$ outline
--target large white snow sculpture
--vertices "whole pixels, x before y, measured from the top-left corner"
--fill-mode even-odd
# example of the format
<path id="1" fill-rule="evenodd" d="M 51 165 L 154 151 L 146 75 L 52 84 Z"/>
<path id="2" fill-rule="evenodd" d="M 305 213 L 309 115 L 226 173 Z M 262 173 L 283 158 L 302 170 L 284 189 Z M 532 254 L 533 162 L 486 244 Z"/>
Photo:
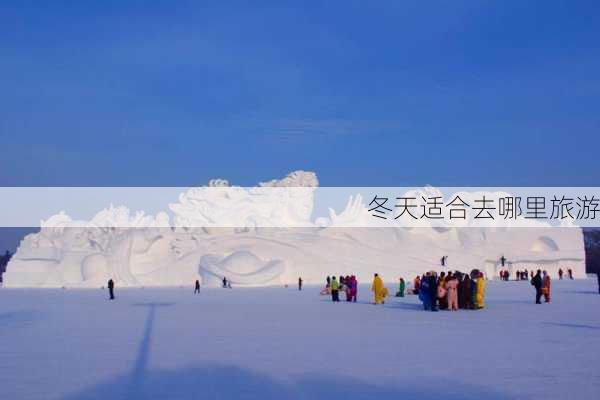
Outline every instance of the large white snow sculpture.
<path id="1" fill-rule="evenodd" d="M 169 205 L 173 222 L 167 213 L 162 212 L 154 216 L 138 213 L 132 215 L 126 207 L 111 207 L 100 212 L 89 222 L 74 221 L 65 214 L 55 215 L 42 223 L 40 232 L 26 236 L 8 265 L 4 280 L 6 287 L 101 287 L 112 277 L 119 286 L 191 285 L 197 279 L 207 286 L 220 285 L 224 276 L 234 284 L 251 286 L 295 283 L 300 275 L 306 283 L 322 283 L 326 275 L 355 274 L 361 282 L 370 281 L 376 271 L 387 280 L 410 279 L 426 270 L 440 269 L 440 257 L 448 256 L 445 269 L 482 269 L 490 278 L 498 275 L 502 255 L 508 260 L 504 267 L 510 270 L 543 268 L 554 274 L 560 268 L 573 270 L 575 277 L 585 277 L 585 257 L 582 231 L 578 228 L 553 228 L 540 226 L 527 228 L 457 228 L 450 226 L 411 228 L 368 227 L 371 218 L 360 195 L 350 198 L 343 212 L 329 211 L 329 216 L 311 220 L 318 179 L 314 173 L 297 171 L 280 180 L 265 182 L 254 188 L 231 187 L 225 180 L 212 180 L 208 187 L 192 188 L 181 194 L 178 202 Z M 413 194 L 438 193 L 435 188 L 427 187 Z"/>

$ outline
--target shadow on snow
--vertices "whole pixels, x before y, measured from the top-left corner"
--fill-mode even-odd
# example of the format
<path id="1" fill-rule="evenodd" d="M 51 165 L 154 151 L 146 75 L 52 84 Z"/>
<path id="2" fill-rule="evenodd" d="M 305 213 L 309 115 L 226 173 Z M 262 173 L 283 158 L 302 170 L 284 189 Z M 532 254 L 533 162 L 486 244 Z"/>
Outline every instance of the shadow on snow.
<path id="1" fill-rule="evenodd" d="M 394 386 L 380 386 L 357 380 L 352 377 L 346 378 L 338 376 L 325 377 L 321 376 L 305 376 L 293 382 L 283 382 L 252 370 L 230 365 L 212 364 L 201 364 L 173 370 L 148 370 L 148 362 L 152 345 L 153 326 L 160 309 L 171 306 L 171 303 L 139 303 L 132 306 L 148 307 L 148 313 L 137 356 L 130 373 L 99 384 L 77 393 L 67 396 L 65 400 L 81 400 L 106 399 L 117 400 L 156 399 L 185 400 L 197 398 L 210 399 L 339 399 L 353 399 L 394 398 L 401 396 L 405 398 L 432 399 L 508 399 L 512 397 L 489 389 L 454 381 L 450 382 L 433 379 L 424 386 L 402 378 L 402 371 L 398 371 L 398 380 Z"/>

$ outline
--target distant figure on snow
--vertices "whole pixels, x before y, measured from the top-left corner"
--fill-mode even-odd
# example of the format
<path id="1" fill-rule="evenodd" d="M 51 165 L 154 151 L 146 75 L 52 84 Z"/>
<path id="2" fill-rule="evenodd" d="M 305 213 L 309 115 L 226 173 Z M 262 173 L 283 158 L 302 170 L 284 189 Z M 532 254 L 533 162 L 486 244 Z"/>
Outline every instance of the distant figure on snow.
<path id="1" fill-rule="evenodd" d="M 420 276 L 416 276 L 414 280 L 413 281 L 413 288 L 412 293 L 416 295 L 418 295 L 421 287 L 421 280 Z"/>
<path id="2" fill-rule="evenodd" d="M 358 284 L 356 276 L 352 275 L 350 278 L 350 297 L 349 301 L 356 302 L 357 300 L 357 292 Z"/>
<path id="3" fill-rule="evenodd" d="M 563 278 L 563 271 L 561 267 L 558 271 L 559 279 L 560 280 L 564 279 Z"/>
<path id="4" fill-rule="evenodd" d="M 109 291 L 109 296 L 110 300 L 114 300 L 115 299 L 114 292 L 114 283 L 113 279 L 109 279 L 109 280 L 107 284 Z"/>
<path id="5" fill-rule="evenodd" d="M 506 259 L 503 254 L 501 258 L 500 259 L 502 268 L 503 266 L 504 268 L 506 261 Z"/>
<path id="6" fill-rule="evenodd" d="M 535 303 L 537 304 L 541 304 L 542 291 L 543 281 L 541 276 L 541 272 L 539 269 L 534 277 L 531 279 L 531 283 L 534 287 L 536 291 L 536 299 Z"/>
<path id="7" fill-rule="evenodd" d="M 479 276 L 477 278 L 475 283 L 476 285 L 476 293 L 475 308 L 477 309 L 481 309 L 485 307 L 485 294 L 486 282 L 484 276 L 482 272 L 479 272 Z"/>
<path id="8" fill-rule="evenodd" d="M 396 297 L 404 297 L 405 287 L 405 282 L 403 278 L 399 278 L 399 286 L 397 294 L 396 292 Z"/>
<path id="9" fill-rule="evenodd" d="M 303 281 L 301 277 L 299 277 L 298 280 L 298 290 L 301 291 L 302 289 L 302 287 Z"/>
<path id="10" fill-rule="evenodd" d="M 572 268 L 571 270 L 569 267 L 568 272 L 569 279 L 573 280 L 574 279 L 573 277 Z"/>
<path id="11" fill-rule="evenodd" d="M 464 274 L 463 280 L 460 282 L 459 291 L 460 292 L 459 297 L 459 307 L 463 309 L 472 309 L 473 307 L 471 294 L 472 290 L 472 286 L 473 284 L 469 274 Z"/>
<path id="12" fill-rule="evenodd" d="M 550 275 L 544 269 L 543 273 L 542 286 L 542 293 L 545 299 L 545 302 L 548 303 L 550 302 L 551 280 Z"/>
<path id="13" fill-rule="evenodd" d="M 200 284 L 199 280 L 196 280 L 195 283 L 195 287 L 194 294 L 198 293 L 199 295 L 200 291 Z"/>
<path id="14" fill-rule="evenodd" d="M 331 279 L 330 284 L 331 293 L 333 302 L 339 302 L 339 284 L 334 275 Z"/>
<path id="15" fill-rule="evenodd" d="M 447 308 L 451 311 L 458 311 L 458 295 L 457 291 L 459 283 L 457 279 L 453 274 L 449 274 L 446 279 L 445 284 L 446 293 L 447 297 Z"/>
<path id="16" fill-rule="evenodd" d="M 384 285 L 382 279 L 377 275 L 379 274 L 375 273 L 372 285 L 372 290 L 374 294 L 374 300 L 375 304 L 384 304 L 385 302 L 385 298 L 387 295 L 387 289 Z"/>
<path id="17" fill-rule="evenodd" d="M 226 278 L 227 277 L 223 277 L 222 283 L 222 287 L 224 288 L 228 288 L 228 282 Z"/>

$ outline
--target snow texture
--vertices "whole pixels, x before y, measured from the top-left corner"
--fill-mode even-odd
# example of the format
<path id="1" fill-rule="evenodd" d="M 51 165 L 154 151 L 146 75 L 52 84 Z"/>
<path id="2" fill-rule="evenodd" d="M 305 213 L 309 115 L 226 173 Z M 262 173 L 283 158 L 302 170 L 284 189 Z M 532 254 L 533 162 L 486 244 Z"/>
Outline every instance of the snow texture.
<path id="1" fill-rule="evenodd" d="M 438 399 L 596 399 L 600 389 L 598 362 L 600 358 L 600 301 L 595 280 L 554 281 L 553 303 L 535 306 L 532 287 L 528 282 L 489 282 L 485 310 L 434 313 L 422 311 L 415 296 L 389 299 L 383 307 L 369 304 L 371 297 L 366 284 L 359 287 L 359 303 L 333 303 L 318 294 L 321 287 L 309 286 L 300 292 L 295 287 L 204 289 L 196 296 L 191 285 L 183 288 L 116 288 L 116 301 L 108 301 L 106 290 L 61 289 L 0 289 L 0 388 L 3 399 L 50 400 L 133 399 L 370 399 L 379 398 Z M 395 285 L 387 284 L 392 293 Z"/>

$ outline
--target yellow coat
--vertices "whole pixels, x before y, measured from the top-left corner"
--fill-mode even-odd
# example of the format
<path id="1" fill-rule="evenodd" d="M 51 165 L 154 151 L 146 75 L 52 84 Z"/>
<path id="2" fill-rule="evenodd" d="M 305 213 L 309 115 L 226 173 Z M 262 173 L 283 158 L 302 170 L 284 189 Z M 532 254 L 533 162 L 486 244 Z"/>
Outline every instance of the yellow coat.
<path id="1" fill-rule="evenodd" d="M 479 308 L 484 308 L 485 290 L 486 286 L 486 282 L 484 278 L 480 277 L 478 277 L 476 283 L 476 307 Z"/>
<path id="2" fill-rule="evenodd" d="M 372 285 L 372 290 L 374 293 L 374 299 L 376 304 L 381 304 L 384 300 L 387 295 L 387 289 L 384 285 L 382 280 L 379 276 L 375 276 Z"/>

